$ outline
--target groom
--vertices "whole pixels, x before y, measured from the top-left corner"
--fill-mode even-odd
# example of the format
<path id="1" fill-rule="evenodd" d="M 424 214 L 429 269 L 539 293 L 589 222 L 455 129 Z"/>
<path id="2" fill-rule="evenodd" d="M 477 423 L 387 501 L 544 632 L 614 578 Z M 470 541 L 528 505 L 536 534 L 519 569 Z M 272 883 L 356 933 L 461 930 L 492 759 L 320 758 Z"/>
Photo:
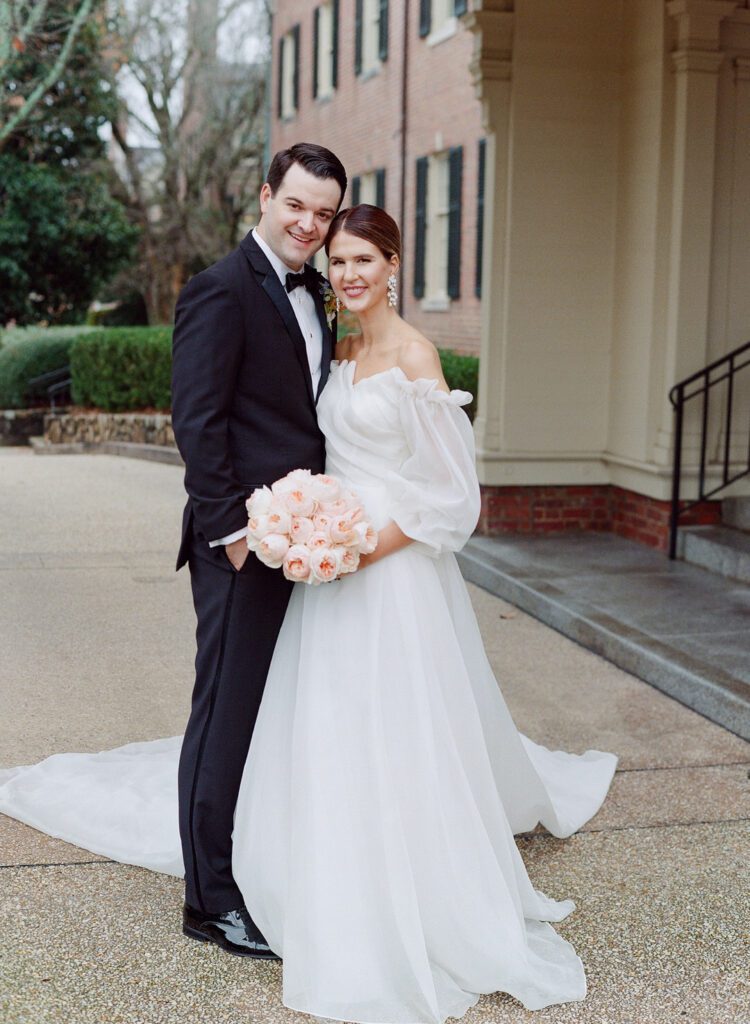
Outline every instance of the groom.
<path id="1" fill-rule="evenodd" d="M 277 960 L 246 909 L 232 874 L 232 834 L 235 803 L 270 662 L 293 585 L 281 575 L 247 554 L 245 501 L 254 488 L 272 482 L 298 467 L 323 472 L 326 447 L 316 419 L 316 401 L 327 379 L 337 325 L 328 326 L 322 292 L 325 279 L 305 261 L 321 248 L 348 186 L 344 167 L 332 152 L 317 145 L 302 143 L 275 154 L 260 193 L 261 220 L 234 252 L 191 279 L 180 294 L 176 309 L 173 348 L 172 415 L 176 442 L 185 463 L 186 504 L 177 568 L 189 563 L 197 627 L 196 680 L 179 766 L 179 813 L 186 882 L 183 933 L 240 955 Z"/>

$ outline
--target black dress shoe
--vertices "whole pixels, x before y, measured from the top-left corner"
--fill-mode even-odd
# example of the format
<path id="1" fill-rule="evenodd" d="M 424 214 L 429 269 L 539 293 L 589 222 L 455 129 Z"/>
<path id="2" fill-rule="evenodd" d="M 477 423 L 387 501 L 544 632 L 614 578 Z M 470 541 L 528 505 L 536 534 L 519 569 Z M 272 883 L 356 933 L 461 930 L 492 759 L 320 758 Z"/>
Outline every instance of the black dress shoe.
<path id="1" fill-rule="evenodd" d="M 186 904 L 183 909 L 183 934 L 199 941 L 212 942 L 228 952 L 236 955 L 260 959 L 277 961 L 281 959 L 270 948 L 245 907 L 219 914 L 206 914 Z"/>

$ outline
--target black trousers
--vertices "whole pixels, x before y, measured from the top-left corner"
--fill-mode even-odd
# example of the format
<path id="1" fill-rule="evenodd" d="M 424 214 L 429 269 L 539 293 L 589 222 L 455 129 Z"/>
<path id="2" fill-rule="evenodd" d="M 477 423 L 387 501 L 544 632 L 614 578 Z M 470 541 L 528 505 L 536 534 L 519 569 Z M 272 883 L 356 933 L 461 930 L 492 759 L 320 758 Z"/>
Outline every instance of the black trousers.
<path id="1" fill-rule="evenodd" d="M 240 572 L 233 569 L 222 546 L 211 550 L 205 542 L 194 539 L 189 560 L 194 605 L 197 616 L 195 678 L 191 712 L 185 733 L 179 765 L 179 820 L 185 867 L 186 902 L 208 913 L 220 913 L 240 907 L 244 902 L 231 871 L 233 819 L 237 795 L 273 651 L 293 586 L 280 571 L 267 568 L 250 552 Z"/>

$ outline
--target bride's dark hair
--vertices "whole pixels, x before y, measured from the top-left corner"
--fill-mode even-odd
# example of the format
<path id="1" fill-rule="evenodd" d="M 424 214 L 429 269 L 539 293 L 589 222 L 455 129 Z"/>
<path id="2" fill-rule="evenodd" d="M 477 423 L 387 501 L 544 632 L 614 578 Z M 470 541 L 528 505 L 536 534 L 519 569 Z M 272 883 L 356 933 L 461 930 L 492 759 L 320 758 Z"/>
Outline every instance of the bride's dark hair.
<path id="1" fill-rule="evenodd" d="M 342 230 L 374 244 L 383 254 L 387 261 L 395 254 L 401 259 L 401 239 L 398 225 L 382 208 L 368 204 L 359 205 L 341 210 L 332 220 L 325 243 L 325 252 L 329 255 L 330 246 L 337 233 Z"/>

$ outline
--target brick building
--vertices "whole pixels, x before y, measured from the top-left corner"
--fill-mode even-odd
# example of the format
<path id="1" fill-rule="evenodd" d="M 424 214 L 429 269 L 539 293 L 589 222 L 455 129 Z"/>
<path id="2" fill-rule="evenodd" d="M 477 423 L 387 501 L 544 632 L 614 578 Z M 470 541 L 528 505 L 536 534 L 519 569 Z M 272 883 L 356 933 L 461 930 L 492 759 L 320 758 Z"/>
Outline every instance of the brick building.
<path id="1" fill-rule="evenodd" d="M 439 346 L 477 353 L 479 349 L 481 260 L 480 163 L 484 147 L 480 105 L 469 68 L 473 39 L 460 20 L 465 4 L 436 0 L 416 5 L 397 0 L 278 0 L 273 19 L 274 86 L 271 125 L 271 153 L 300 141 L 318 142 L 335 151 L 346 167 L 351 182 L 344 205 L 366 202 L 382 205 L 402 227 L 404 253 L 399 288 L 404 316 Z M 319 268 L 325 271 L 325 253 L 318 255 Z"/>
<path id="2" fill-rule="evenodd" d="M 664 549 L 666 544 L 675 432 L 670 387 L 741 347 L 750 331 L 750 0 L 400 0 L 278 0 L 274 21 L 274 104 L 270 145 L 274 150 L 297 141 L 317 141 L 337 151 L 354 180 L 347 201 L 379 199 L 404 232 L 403 314 L 438 345 L 481 354 L 476 427 L 478 470 L 484 493 L 482 528 L 488 532 L 593 528 L 614 531 Z M 693 401 L 684 421 L 683 496 L 689 497 L 699 478 L 711 486 L 747 469 L 750 380 L 746 371 L 731 395 L 716 388 L 709 416 Z M 747 475 L 721 496 L 750 494 Z M 701 505 L 694 515 L 714 519 L 719 501 Z"/>

